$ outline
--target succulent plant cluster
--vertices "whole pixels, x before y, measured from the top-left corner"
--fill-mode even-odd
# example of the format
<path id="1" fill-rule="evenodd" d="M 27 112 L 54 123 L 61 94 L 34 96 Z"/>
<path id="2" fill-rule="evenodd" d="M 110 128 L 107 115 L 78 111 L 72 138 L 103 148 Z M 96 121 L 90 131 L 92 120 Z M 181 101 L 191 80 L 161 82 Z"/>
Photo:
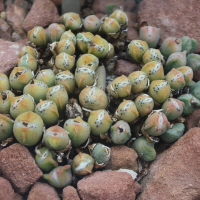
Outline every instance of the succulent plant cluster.
<path id="1" fill-rule="evenodd" d="M 59 188 L 72 184 L 72 176 L 84 176 L 101 167 L 104 167 L 111 157 L 111 151 L 109 146 L 123 144 L 133 148 L 144 161 L 153 161 L 156 157 L 156 152 L 153 145 L 160 139 L 167 143 L 173 143 L 183 135 L 185 127 L 182 116 L 190 114 L 196 109 L 200 107 L 199 83 L 193 81 L 193 71 L 200 69 L 199 55 L 194 53 L 198 45 L 196 40 L 187 36 L 180 38 L 169 37 L 164 40 L 160 49 L 156 49 L 162 31 L 157 27 L 145 26 L 140 28 L 139 38 L 130 42 L 127 49 L 127 53 L 130 58 L 141 65 L 141 70 L 132 72 L 128 77 L 124 75 L 115 78 L 106 85 L 106 71 L 109 72 L 117 51 L 126 50 L 126 35 L 128 24 L 128 18 L 123 10 L 116 10 L 100 20 L 95 16 L 91 15 L 82 20 L 78 14 L 70 12 L 60 16 L 60 24 L 53 23 L 45 30 L 38 26 L 28 32 L 29 43 L 19 52 L 18 66 L 14 68 L 8 77 L 0 73 L 0 141 L 4 142 L 12 136 L 20 143 L 26 146 L 35 146 L 35 163 L 46 173 L 43 177 L 53 186 Z M 108 141 L 108 147 L 104 144 Z"/>

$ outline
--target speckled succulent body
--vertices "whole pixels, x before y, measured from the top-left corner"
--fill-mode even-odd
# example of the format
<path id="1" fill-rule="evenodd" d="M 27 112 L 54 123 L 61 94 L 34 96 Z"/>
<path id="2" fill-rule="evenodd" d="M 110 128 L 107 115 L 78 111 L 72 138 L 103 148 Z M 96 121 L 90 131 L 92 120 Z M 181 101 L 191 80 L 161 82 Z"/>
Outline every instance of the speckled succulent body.
<path id="1" fill-rule="evenodd" d="M 92 42 L 94 39 L 94 35 L 92 33 L 88 32 L 80 32 L 82 33 L 78 33 L 76 36 L 77 40 L 77 46 L 79 50 L 83 53 L 87 53 L 88 51 L 88 44 Z"/>
<path id="2" fill-rule="evenodd" d="M 128 23 L 128 18 L 126 14 L 126 13 L 121 10 L 116 10 L 108 17 L 111 18 L 116 19 L 120 25 L 127 25 Z"/>
<path id="3" fill-rule="evenodd" d="M 81 65 L 85 65 L 89 67 L 95 71 L 98 67 L 99 65 L 99 59 L 95 56 L 91 54 L 84 54 L 80 57 L 79 57 L 78 61 L 77 59 L 76 67 L 79 67 Z"/>
<path id="4" fill-rule="evenodd" d="M 112 126 L 111 125 L 110 131 L 110 135 L 111 139 L 114 144 L 123 144 L 127 142 L 130 138 L 131 136 L 131 132 L 130 127 L 127 122 L 126 122 L 122 120 L 119 121 Z"/>
<path id="5" fill-rule="evenodd" d="M 152 61 L 150 62 L 149 62 L 142 67 L 141 71 L 145 72 L 147 76 L 150 81 L 159 80 L 163 80 L 164 78 L 164 71 L 162 63 L 159 61 Z"/>
<path id="6" fill-rule="evenodd" d="M 91 129 L 91 133 L 95 136 L 100 136 L 101 133 L 106 133 L 109 129 L 112 123 L 112 119 L 111 118 L 106 110 L 101 109 L 101 110 L 92 111 L 90 114 L 89 118 L 88 119 L 88 124 L 90 125 Z"/>
<path id="7" fill-rule="evenodd" d="M 0 113 L 3 114 L 10 114 L 10 110 L 11 102 L 12 97 L 13 97 L 16 95 L 9 90 L 5 90 L 5 91 L 0 93 Z"/>
<path id="8" fill-rule="evenodd" d="M 59 113 L 63 113 L 64 112 L 66 108 L 65 108 L 68 101 L 68 94 L 64 86 L 62 85 L 57 85 L 47 89 L 46 98 L 48 100 L 54 101 L 57 106 Z"/>
<path id="9" fill-rule="evenodd" d="M 103 25 L 103 30 L 108 34 L 114 34 L 120 31 L 120 26 L 117 20 L 113 18 L 106 17 L 104 22 Z"/>
<path id="10" fill-rule="evenodd" d="M 81 89 L 85 88 L 87 86 L 92 86 L 94 84 L 95 80 L 95 71 L 86 65 L 80 65 L 80 66 L 76 68 L 75 74 L 75 78 L 77 86 Z"/>
<path id="11" fill-rule="evenodd" d="M 107 89 L 110 94 L 111 95 L 116 98 L 126 97 L 126 96 L 130 95 L 131 91 L 132 83 L 131 85 L 131 81 L 125 76 L 123 75 L 115 79 L 111 82 L 109 84 L 107 87 Z"/>
<path id="12" fill-rule="evenodd" d="M 69 31 L 65 31 L 62 35 L 60 39 L 61 40 L 67 38 L 71 40 L 73 43 L 75 47 L 76 44 L 76 36 L 74 35 L 75 34 L 70 31 L 72 30 L 67 30 Z"/>
<path id="13" fill-rule="evenodd" d="M 55 84 L 58 85 L 63 85 L 65 88 L 68 94 L 72 94 L 74 92 L 76 83 L 75 80 L 75 78 L 73 74 L 68 70 L 61 72 L 56 75 L 55 80 Z"/>
<path id="14" fill-rule="evenodd" d="M 152 61 L 158 61 L 163 62 L 163 56 L 160 51 L 159 49 L 149 48 L 145 53 L 142 58 L 144 64 L 148 63 Z"/>
<path id="15" fill-rule="evenodd" d="M 160 80 L 154 80 L 156 81 L 152 81 L 149 88 L 149 92 L 148 92 L 151 97 L 158 103 L 162 103 L 169 97 L 171 92 L 170 90 L 170 86 L 168 81 Z"/>
<path id="16" fill-rule="evenodd" d="M 46 100 L 46 92 L 48 87 L 44 82 L 40 81 L 33 79 L 35 80 L 32 80 L 29 84 L 25 86 L 23 90 L 23 94 L 29 94 L 33 97 L 36 104 L 39 103 L 40 99 L 42 100 Z"/>
<path id="17" fill-rule="evenodd" d="M 75 59 L 74 56 L 72 56 L 64 52 L 60 53 L 60 54 L 56 56 L 55 63 L 56 68 L 59 70 L 63 71 L 67 70 L 71 70 L 73 67 L 75 63 Z"/>
<path id="18" fill-rule="evenodd" d="M 142 62 L 142 60 L 143 56 L 148 49 L 149 49 L 148 45 L 145 41 L 139 40 L 132 40 L 128 46 L 128 50 L 131 57 L 136 61 L 140 63 Z"/>
<path id="19" fill-rule="evenodd" d="M 36 49 L 29 46 L 24 46 L 20 51 L 18 55 L 18 58 L 20 58 L 27 54 L 32 55 L 36 60 L 39 56 L 38 53 Z"/>
<path id="20" fill-rule="evenodd" d="M 177 68 L 177 70 L 183 73 L 185 82 L 185 86 L 189 86 L 193 78 L 193 72 L 192 68 L 191 68 L 187 66 L 184 66 Z"/>
<path id="21" fill-rule="evenodd" d="M 81 91 L 81 92 L 79 96 L 79 100 L 82 106 L 88 109 L 94 110 L 105 109 L 107 107 L 108 103 L 108 99 L 106 94 L 103 90 L 98 88 L 94 86 L 89 86 L 85 88 Z"/>
<path id="22" fill-rule="evenodd" d="M 84 121 L 79 117 L 78 117 L 74 119 L 69 119 L 64 123 L 64 127 L 63 127 L 68 133 L 69 131 L 69 137 L 71 140 L 73 146 L 78 147 L 79 147 L 89 138 L 90 134 L 90 125 Z"/>
<path id="23" fill-rule="evenodd" d="M 57 122 L 59 118 L 59 115 L 58 110 L 56 104 L 52 101 L 46 100 L 44 101 L 40 101 L 37 105 L 35 109 L 35 111 L 42 119 L 45 125 L 50 126 L 55 125 Z"/>
<path id="24" fill-rule="evenodd" d="M 37 63 L 36 59 L 31 55 L 27 54 L 23 56 L 19 59 L 18 60 L 18 66 L 22 67 L 26 67 L 30 69 L 32 71 L 36 71 L 37 69 Z"/>
<path id="25" fill-rule="evenodd" d="M 126 100 L 124 99 L 122 103 L 119 106 L 116 112 L 117 117 L 121 120 L 123 120 L 127 122 L 127 123 L 131 123 L 132 122 L 138 118 L 139 114 L 136 107 L 134 102 L 130 100 Z"/>
<path id="26" fill-rule="evenodd" d="M 41 70 L 36 77 L 36 80 L 41 81 L 47 84 L 48 88 L 49 87 L 55 86 L 55 75 L 53 71 L 54 70 L 48 69 L 43 69 L 45 70 Z"/>
<path id="27" fill-rule="evenodd" d="M 33 76 L 33 75 L 30 69 L 29 69 L 25 67 L 15 67 L 12 71 L 9 78 L 10 84 L 13 89 L 18 90 L 23 90 L 23 89 L 31 80 Z"/>
<path id="28" fill-rule="evenodd" d="M 174 68 L 166 75 L 166 80 L 169 82 L 171 89 L 178 90 L 182 89 L 185 85 L 186 84 L 185 81 L 183 73 L 179 71 Z"/>
<path id="29" fill-rule="evenodd" d="M 22 114 L 17 117 L 14 123 L 13 131 L 14 135 L 18 142 L 26 146 L 32 146 L 38 143 L 42 136 L 43 130 L 43 121 L 40 116 L 35 113 L 29 111 L 29 112 L 22 113 Z"/>
<path id="30" fill-rule="evenodd" d="M 28 37 L 29 41 L 30 41 L 35 44 L 35 45 L 39 47 L 43 47 L 46 46 L 47 42 L 47 36 L 45 31 L 43 27 L 42 27 L 39 26 L 35 27 L 31 30 L 28 32 Z"/>
<path id="31" fill-rule="evenodd" d="M 12 97 L 11 100 L 10 113 L 11 115 L 14 119 L 21 114 L 25 112 L 32 111 L 34 111 L 35 107 L 35 103 L 33 97 L 28 94 L 24 94 L 24 95 L 16 97 Z"/>
<path id="32" fill-rule="evenodd" d="M 140 117 L 142 117 L 146 116 L 152 111 L 154 106 L 154 102 L 152 98 L 148 95 L 146 94 L 142 94 L 138 96 L 135 100 L 135 104 Z"/>
<path id="33" fill-rule="evenodd" d="M 141 92 L 148 88 L 148 78 L 145 72 L 139 71 L 136 71 L 132 72 L 130 75 L 129 73 L 128 79 L 130 80 L 131 84 L 131 92 L 134 94 Z"/>

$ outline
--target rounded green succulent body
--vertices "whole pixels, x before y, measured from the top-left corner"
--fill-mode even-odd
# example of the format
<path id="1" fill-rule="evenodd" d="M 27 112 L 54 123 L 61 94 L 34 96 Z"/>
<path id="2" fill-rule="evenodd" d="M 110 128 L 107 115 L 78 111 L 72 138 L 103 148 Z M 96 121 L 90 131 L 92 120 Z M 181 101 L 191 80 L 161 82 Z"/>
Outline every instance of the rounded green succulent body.
<path id="1" fill-rule="evenodd" d="M 178 68 L 186 65 L 186 51 L 182 51 L 184 52 L 178 52 L 171 54 L 168 58 L 165 66 L 164 69 L 165 72 L 169 72 L 172 68 L 176 68 L 176 69 Z"/>
<path id="2" fill-rule="evenodd" d="M 10 112 L 11 116 L 15 119 L 16 118 L 21 114 L 25 112 L 32 111 L 34 111 L 35 107 L 35 103 L 33 97 L 28 94 L 26 94 L 16 97 L 12 97 L 11 100 Z"/>
<path id="3" fill-rule="evenodd" d="M 103 90 L 98 88 L 94 86 L 89 86 L 85 88 L 81 91 L 81 92 L 79 96 L 79 100 L 82 106 L 88 109 L 94 110 L 105 109 L 107 107 L 108 103 L 108 99 L 106 94 Z"/>
<path id="4" fill-rule="evenodd" d="M 48 172 L 52 170 L 53 169 L 58 166 L 58 162 L 57 164 L 55 157 L 51 151 L 47 148 L 45 147 L 40 148 L 42 149 L 38 149 L 36 150 L 40 152 L 38 153 L 37 153 L 35 157 L 35 161 L 39 168 L 46 172 Z"/>
<path id="5" fill-rule="evenodd" d="M 58 122 L 59 116 L 58 110 L 56 104 L 52 101 L 46 100 L 44 101 L 40 101 L 37 105 L 35 109 L 35 111 L 42 119 L 45 125 L 50 126 L 54 125 Z"/>
<path id="6" fill-rule="evenodd" d="M 88 44 L 94 40 L 94 35 L 92 33 L 88 32 L 81 32 L 80 34 L 79 32 L 76 36 L 77 40 L 77 46 L 79 50 L 83 53 L 87 53 L 88 51 Z"/>
<path id="7" fill-rule="evenodd" d="M 156 156 L 156 152 L 154 148 L 154 142 L 148 142 L 146 138 L 143 136 L 138 138 L 132 143 L 131 148 L 132 148 L 136 151 L 139 157 L 143 160 L 147 162 L 155 160 Z"/>
<path id="8" fill-rule="evenodd" d="M 127 25 L 128 23 L 128 18 L 126 14 L 126 13 L 121 10 L 116 10 L 108 17 L 111 18 L 116 19 L 120 25 L 122 24 L 123 25 Z"/>
<path id="9" fill-rule="evenodd" d="M 166 80 L 169 82 L 171 89 L 178 90 L 182 89 L 185 85 L 186 84 L 185 81 L 183 73 L 174 68 L 166 75 Z"/>
<path id="10" fill-rule="evenodd" d="M 107 163 L 110 159 L 111 155 L 111 151 L 110 148 L 99 143 L 95 145 L 92 150 L 92 156 L 97 163 L 99 164 L 103 164 Z"/>
<path id="11" fill-rule="evenodd" d="M 65 88 L 67 92 L 67 93 L 72 94 L 73 94 L 74 90 L 75 90 L 75 86 L 76 84 L 74 75 L 68 70 L 61 72 L 56 75 L 55 80 L 56 85 L 63 85 Z"/>
<path id="12" fill-rule="evenodd" d="M 30 69 L 25 67 L 15 67 L 12 71 L 9 78 L 10 84 L 13 89 L 18 90 L 23 90 L 23 89 L 31 80 L 33 76 L 33 75 Z"/>
<path id="13" fill-rule="evenodd" d="M 141 71 L 145 72 L 147 76 L 150 81 L 159 80 L 163 80 L 164 78 L 164 71 L 162 63 L 159 61 L 152 61 L 150 62 L 149 62 L 142 67 Z"/>
<path id="14" fill-rule="evenodd" d="M 69 133 L 64 129 L 59 126 L 56 125 L 49 128 L 44 132 L 43 139 L 43 143 L 50 149 L 57 151 L 63 150 L 69 146 L 70 144 L 70 140 L 68 135 Z"/>
<path id="15" fill-rule="evenodd" d="M 131 92 L 134 94 L 144 91 L 146 88 L 147 90 L 148 84 L 148 78 L 145 72 L 139 71 L 136 71 L 132 72 L 130 75 L 129 73 L 128 79 L 130 80 L 131 84 Z"/>
<path id="16" fill-rule="evenodd" d="M 27 54 L 32 55 L 36 60 L 38 58 L 38 54 L 37 50 L 29 46 L 24 46 L 20 51 L 18 55 L 18 58 L 20 58 Z"/>
<path id="17" fill-rule="evenodd" d="M 193 85 L 193 86 L 189 88 L 189 93 L 195 97 L 199 100 L 200 100 L 200 81 L 199 81 L 197 82 Z"/>
<path id="18" fill-rule="evenodd" d="M 157 45 L 160 38 L 161 32 L 162 31 L 158 28 L 150 26 L 143 26 L 145 27 L 141 27 L 139 31 L 139 36 L 140 40 L 146 41 L 149 47 L 151 48 L 155 48 Z"/>
<path id="19" fill-rule="evenodd" d="M 120 31 L 120 26 L 117 20 L 113 18 L 106 17 L 104 22 L 103 25 L 103 30 L 108 34 L 114 34 Z"/>
<path id="20" fill-rule="evenodd" d="M 0 115 L 0 142 L 1 142 L 5 140 L 13 135 L 13 129 L 14 121 L 10 118 L 5 115 L 1 114 Z"/>
<path id="21" fill-rule="evenodd" d="M 99 59 L 95 56 L 91 54 L 84 54 L 77 60 L 76 67 L 79 67 L 81 65 L 85 65 L 89 67 L 95 71 L 98 67 L 99 65 Z"/>
<path id="22" fill-rule="evenodd" d="M 55 23 L 51 23 L 53 24 L 50 24 L 47 30 L 47 39 L 50 44 L 54 42 L 59 41 L 61 37 L 65 30 L 65 26 L 60 24 Z"/>
<path id="23" fill-rule="evenodd" d="M 60 54 L 56 56 L 55 63 L 56 68 L 59 70 L 65 71 L 66 70 L 71 70 L 73 67 L 75 63 L 75 59 L 74 56 L 72 56 L 64 52 L 60 53 Z"/>
<path id="24" fill-rule="evenodd" d="M 189 86 L 189 85 L 191 82 L 193 78 L 193 72 L 192 68 L 191 68 L 187 66 L 183 66 L 178 68 L 177 69 L 177 70 L 183 73 L 185 82 L 186 83 L 185 86 Z"/>
<path id="25" fill-rule="evenodd" d="M 163 103 L 170 95 L 170 86 L 168 81 L 160 80 L 154 80 L 156 81 L 152 81 L 149 88 L 149 95 L 158 103 Z"/>
<path id="26" fill-rule="evenodd" d="M 32 80 L 29 84 L 25 86 L 23 90 L 23 94 L 29 94 L 33 97 L 36 104 L 38 104 L 40 100 L 46 100 L 46 92 L 48 87 L 44 82 L 40 81 L 33 79 L 35 80 Z"/>
<path id="27" fill-rule="evenodd" d="M 184 94 L 180 96 L 177 99 L 183 102 L 184 102 L 183 111 L 183 115 L 188 115 L 190 114 L 195 110 L 199 108 L 200 108 L 200 101 L 192 95 L 190 94 Z"/>
<path id="28" fill-rule="evenodd" d="M 142 62 L 142 60 L 143 56 L 148 49 L 149 49 L 148 45 L 145 41 L 139 40 L 132 40 L 128 46 L 128 50 L 131 57 L 136 61 L 140 63 Z"/>
<path id="29" fill-rule="evenodd" d="M 11 102 L 12 97 L 16 96 L 13 94 L 15 93 L 13 93 L 9 90 L 5 90 L 5 91 L 0 93 L 0 113 L 3 114 L 10 114 L 10 110 Z"/>
<path id="30" fill-rule="evenodd" d="M 158 61 L 162 62 L 163 60 L 163 56 L 160 51 L 159 49 L 149 48 L 145 53 L 142 58 L 144 64 L 148 63 L 152 61 Z"/>
<path id="31" fill-rule="evenodd" d="M 76 147 L 80 147 L 84 142 L 86 142 L 90 135 L 90 125 L 84 121 L 79 117 L 78 117 L 74 119 L 69 119 L 64 123 L 64 127 L 63 127 L 68 133 L 69 131 L 69 138 L 71 139 L 72 145 Z"/>
<path id="32" fill-rule="evenodd" d="M 39 47 L 42 47 L 46 46 L 47 42 L 47 36 L 45 31 L 43 27 L 37 26 L 32 29 L 33 30 L 28 31 L 28 36 L 27 34 L 29 41 L 30 41 L 35 44 L 35 45 Z"/>
<path id="33" fill-rule="evenodd" d="M 92 170 L 94 166 L 94 160 L 90 155 L 83 153 L 79 153 L 79 154 L 75 156 L 72 162 L 72 169 L 74 174 L 81 175 L 86 175 L 93 172 L 92 171 Z"/>
<path id="34" fill-rule="evenodd" d="M 108 92 L 114 97 L 117 98 L 125 97 L 129 95 L 130 95 L 131 91 L 132 83 L 131 85 L 131 81 L 125 76 L 123 75 L 115 79 L 111 82 L 109 84 L 107 87 Z"/>
<path id="35" fill-rule="evenodd" d="M 198 46 L 198 42 L 193 38 L 187 37 L 189 36 L 185 36 L 181 38 L 182 44 L 182 51 L 186 51 L 185 50 L 187 51 L 187 55 L 188 55 L 195 52 L 197 50 Z"/>
<path id="36" fill-rule="evenodd" d="M 99 110 L 93 111 L 91 112 L 89 117 L 88 120 L 88 124 L 90 125 L 91 129 L 91 133 L 96 136 L 100 136 L 101 133 L 106 133 L 109 129 L 112 123 L 112 119 L 111 118 L 106 110 L 101 109 Z"/>
<path id="37" fill-rule="evenodd" d="M 139 114 L 136 107 L 134 102 L 130 100 L 126 100 L 124 99 L 122 103 L 118 106 L 118 108 L 116 112 L 118 118 L 127 122 L 128 123 L 130 123 L 137 119 L 139 116 Z"/>
<path id="38" fill-rule="evenodd" d="M 94 33 L 98 31 L 100 27 L 101 23 L 99 19 L 94 15 L 90 15 L 86 17 L 83 22 L 84 27 L 86 31 Z"/>
<path id="39" fill-rule="evenodd" d="M 70 165 L 66 165 L 64 166 L 59 166 L 55 168 L 48 174 L 44 174 L 43 177 L 43 178 L 47 180 L 49 184 L 57 188 L 63 188 L 68 186 L 71 185 L 72 181 L 71 165 L 70 167 Z"/>
<path id="40" fill-rule="evenodd" d="M 10 90 L 10 85 L 8 77 L 4 74 L 2 73 L 0 73 L 0 92 L 2 92 L 6 90 Z"/>
<path id="41" fill-rule="evenodd" d="M 131 136 L 131 132 L 130 127 L 127 122 L 126 122 L 122 120 L 119 121 L 112 126 L 111 125 L 110 131 L 110 135 L 111 139 L 114 144 L 123 144 L 127 142 L 130 138 Z"/>
<path id="42" fill-rule="evenodd" d="M 79 15 L 79 14 L 71 12 L 67 13 L 66 13 L 61 16 L 62 19 L 60 20 L 63 21 L 65 26 L 67 30 L 69 29 L 73 31 L 75 31 L 81 28 L 81 19 Z"/>
<path id="43" fill-rule="evenodd" d="M 54 102 L 57 106 L 59 113 L 63 113 L 64 112 L 66 108 L 65 109 L 67 102 L 68 104 L 68 94 L 64 86 L 62 85 L 57 85 L 47 89 L 46 98 L 48 100 L 54 101 Z"/>
<path id="44" fill-rule="evenodd" d="M 76 44 L 76 36 L 74 35 L 75 34 L 70 31 L 72 30 L 67 30 L 69 31 L 65 31 L 62 35 L 60 39 L 61 40 L 67 38 L 71 40 L 73 43 L 75 47 Z"/>
<path id="45" fill-rule="evenodd" d="M 162 106 L 163 112 L 166 116 L 168 119 L 169 120 L 174 120 L 181 116 L 181 115 L 183 111 L 184 104 L 183 102 L 178 100 L 179 99 L 172 98 L 167 99 L 165 102 L 164 102 Z"/>
<path id="46" fill-rule="evenodd" d="M 184 64 L 181 66 L 185 66 L 186 65 L 192 68 L 193 71 L 196 71 L 200 69 L 200 55 L 198 54 L 196 54 L 192 53 L 188 55 L 187 58 L 187 65 L 185 61 Z"/>
<path id="47" fill-rule="evenodd" d="M 185 129 L 185 125 L 182 123 L 175 123 L 174 125 L 163 134 L 160 136 L 161 140 L 162 140 L 167 143 L 172 143 L 178 140 L 183 134 Z"/>
<path id="48" fill-rule="evenodd" d="M 88 53 L 91 54 L 92 54 L 99 58 L 103 58 L 107 55 L 110 50 L 110 44 L 104 39 L 100 36 L 99 35 L 95 35 L 93 41 L 88 44 Z"/>
<path id="49" fill-rule="evenodd" d="M 33 146 L 37 144 L 41 138 L 42 137 L 43 129 L 43 121 L 40 116 L 30 111 L 21 114 L 17 117 L 14 123 L 13 131 L 14 135 L 18 142 L 26 146 Z"/>
<path id="50" fill-rule="evenodd" d="M 85 88 L 87 86 L 92 86 L 94 84 L 95 80 L 95 71 L 86 65 L 80 65 L 80 66 L 76 68 L 75 74 L 75 78 L 77 86 L 81 89 Z"/>
<path id="51" fill-rule="evenodd" d="M 152 98 L 148 95 L 146 94 L 142 94 L 138 96 L 135 100 L 135 104 L 140 117 L 142 117 L 146 116 L 152 111 L 154 106 L 154 102 Z"/>
<path id="52" fill-rule="evenodd" d="M 29 54 L 27 54 L 23 56 L 19 59 L 18 60 L 18 66 L 22 67 L 26 67 L 30 69 L 32 71 L 36 71 L 37 69 L 37 62 L 35 58 L 31 55 Z"/>
<path id="53" fill-rule="evenodd" d="M 165 132 L 170 128 L 170 124 L 167 118 L 164 113 L 160 112 L 154 112 L 153 114 L 149 115 L 144 124 L 144 129 L 149 135 L 154 136 L 159 136 L 163 134 Z"/>
<path id="54" fill-rule="evenodd" d="M 178 39 L 174 37 L 169 37 L 165 39 L 162 44 L 160 48 L 160 50 L 163 56 L 164 55 L 165 57 L 169 57 L 172 53 L 178 52 L 181 52 L 182 50 L 182 40 L 180 39 Z"/>
<path id="55" fill-rule="evenodd" d="M 58 42 L 55 48 L 56 49 L 56 53 L 57 55 L 63 52 L 64 52 L 72 56 L 74 55 L 75 51 L 75 47 L 73 43 L 70 39 L 66 38 L 67 39 L 63 39 Z"/>
<path id="56" fill-rule="evenodd" d="M 55 75 L 53 71 L 54 70 L 48 69 L 43 69 L 45 70 L 41 70 L 36 77 L 36 80 L 41 81 L 47 84 L 48 88 L 49 87 L 55 86 Z"/>

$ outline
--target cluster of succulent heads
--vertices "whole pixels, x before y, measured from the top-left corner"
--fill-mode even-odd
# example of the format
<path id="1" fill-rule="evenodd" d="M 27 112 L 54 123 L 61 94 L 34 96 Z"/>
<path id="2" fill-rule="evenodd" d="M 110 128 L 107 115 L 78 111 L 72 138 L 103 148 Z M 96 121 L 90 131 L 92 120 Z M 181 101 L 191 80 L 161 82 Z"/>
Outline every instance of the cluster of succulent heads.
<path id="1" fill-rule="evenodd" d="M 87 16 L 83 21 L 78 14 L 72 12 L 64 14 L 60 17 L 60 24 L 53 23 L 45 30 L 41 27 L 36 27 L 28 32 L 29 43 L 19 52 L 18 66 L 11 71 L 10 75 L 0 74 L 0 141 L 6 145 L 13 138 L 23 145 L 35 147 L 35 163 L 46 173 L 42 176 L 53 186 L 59 188 L 72 184 L 72 176 L 83 176 L 105 166 L 111 157 L 111 149 L 107 146 L 118 145 L 127 145 L 135 150 L 143 161 L 153 161 L 156 157 L 156 152 L 153 145 L 160 139 L 167 143 L 173 143 L 183 135 L 185 129 L 183 116 L 188 115 L 200 106 L 200 83 L 193 82 L 193 71 L 200 69 L 200 55 L 194 54 L 198 45 L 196 40 L 187 36 L 180 38 L 170 37 L 165 39 L 158 50 L 157 48 L 160 37 L 161 30 L 155 27 L 147 26 L 141 27 L 139 31 L 139 39 L 133 40 L 127 45 L 126 39 L 128 24 L 128 18 L 123 10 L 116 9 L 100 20 L 94 15 Z M 141 66 L 141 70 L 132 72 L 128 77 L 124 75 L 114 78 L 107 85 L 106 78 L 106 73 L 116 60 L 116 54 L 123 51 L 127 52 L 128 57 Z"/>

